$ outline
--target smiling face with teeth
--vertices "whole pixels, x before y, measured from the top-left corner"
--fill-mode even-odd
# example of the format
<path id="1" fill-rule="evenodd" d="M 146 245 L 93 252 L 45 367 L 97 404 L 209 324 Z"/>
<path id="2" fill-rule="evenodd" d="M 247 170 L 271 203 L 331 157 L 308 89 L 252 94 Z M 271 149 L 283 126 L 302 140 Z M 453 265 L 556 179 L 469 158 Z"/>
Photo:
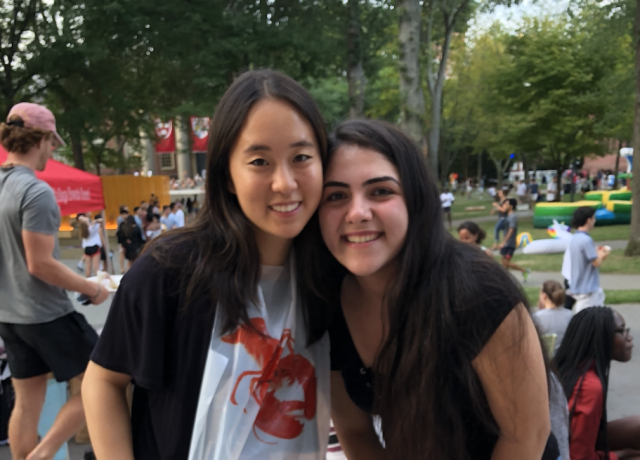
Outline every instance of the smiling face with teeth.
<path id="1" fill-rule="evenodd" d="M 317 209 L 322 191 L 322 165 L 320 153 L 313 131 L 309 123 L 289 105 L 278 100 L 264 99 L 255 104 L 251 110 L 230 156 L 229 163 L 230 182 L 229 189 L 236 197 L 243 212 L 252 224 L 264 264 L 276 264 L 264 259 L 265 253 L 282 252 L 302 230 Z"/>
<path id="2" fill-rule="evenodd" d="M 408 212 L 397 169 L 384 155 L 373 150 L 352 145 L 343 145 L 333 154 L 325 175 L 324 190 L 319 215 L 322 235 L 326 245 L 335 258 L 353 274 L 362 277 L 378 274 L 395 260 L 404 243 L 408 226 Z"/>

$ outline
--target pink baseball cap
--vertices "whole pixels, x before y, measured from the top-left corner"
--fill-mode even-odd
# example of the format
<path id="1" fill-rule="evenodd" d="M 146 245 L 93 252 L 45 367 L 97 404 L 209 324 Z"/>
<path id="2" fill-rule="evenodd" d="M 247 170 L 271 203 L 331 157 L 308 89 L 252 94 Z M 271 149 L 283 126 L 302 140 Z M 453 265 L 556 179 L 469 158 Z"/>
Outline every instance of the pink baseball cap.
<path id="1" fill-rule="evenodd" d="M 52 132 L 60 145 L 66 145 L 66 144 L 59 135 L 56 130 L 56 123 L 54 115 L 50 110 L 43 106 L 38 104 L 24 102 L 16 104 L 12 107 L 7 118 L 7 123 L 11 123 L 10 118 L 15 115 L 19 116 L 23 122 L 23 126 L 29 128 L 33 128 Z"/>

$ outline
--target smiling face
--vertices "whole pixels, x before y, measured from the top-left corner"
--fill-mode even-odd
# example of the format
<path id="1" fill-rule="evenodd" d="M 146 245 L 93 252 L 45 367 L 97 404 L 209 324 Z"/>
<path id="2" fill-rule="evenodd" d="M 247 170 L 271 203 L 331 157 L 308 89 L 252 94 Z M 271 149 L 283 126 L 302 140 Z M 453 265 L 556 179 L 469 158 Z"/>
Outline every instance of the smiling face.
<path id="1" fill-rule="evenodd" d="M 627 362 L 631 360 L 633 347 L 633 337 L 627 328 L 625 321 L 618 312 L 614 312 L 615 324 L 614 342 L 613 344 L 612 359 L 621 362 Z"/>
<path id="2" fill-rule="evenodd" d="M 362 277 L 376 274 L 393 262 L 404 244 L 409 221 L 407 208 L 397 169 L 384 155 L 372 150 L 352 145 L 344 145 L 335 152 L 326 172 L 324 190 L 319 215 L 323 239 L 333 256 L 353 274 Z"/>
<path id="3" fill-rule="evenodd" d="M 228 189 L 236 195 L 242 211 L 252 224 L 259 242 L 274 237 L 281 239 L 292 239 L 300 233 L 317 208 L 322 192 L 322 165 L 320 153 L 313 131 L 309 123 L 290 106 L 277 100 L 266 99 L 259 102 L 251 109 L 230 156 L 229 163 L 230 180 Z"/>

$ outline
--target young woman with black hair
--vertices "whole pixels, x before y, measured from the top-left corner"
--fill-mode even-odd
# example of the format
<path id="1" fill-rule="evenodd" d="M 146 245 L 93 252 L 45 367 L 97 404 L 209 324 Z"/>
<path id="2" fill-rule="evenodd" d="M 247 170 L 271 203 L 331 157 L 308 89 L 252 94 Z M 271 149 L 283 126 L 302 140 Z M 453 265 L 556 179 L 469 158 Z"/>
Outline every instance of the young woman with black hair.
<path id="1" fill-rule="evenodd" d="M 640 460 L 640 417 L 630 417 L 609 422 L 607 418 L 607 396 L 611 361 L 628 362 L 631 358 L 633 346 L 633 337 L 620 314 L 608 307 L 589 307 L 577 313 L 570 322 L 561 345 L 555 356 L 555 363 L 567 398 L 571 423 L 570 434 L 570 452 L 572 460 Z"/>
<path id="2" fill-rule="evenodd" d="M 83 384 L 83 396 L 92 443 L 98 459 L 211 460 L 323 460 L 329 431 L 329 345 L 326 330 L 328 312 L 306 289 L 304 272 L 309 262 L 305 227 L 316 211 L 322 192 L 323 162 L 326 158 L 327 142 L 323 120 L 309 93 L 295 81 L 274 71 L 249 71 L 238 78 L 220 100 L 210 126 L 205 205 L 194 223 L 155 238 L 122 280 Z M 126 390 L 131 381 L 135 384 L 131 418 L 127 406 Z"/>
<path id="3" fill-rule="evenodd" d="M 459 235 L 460 241 L 471 244 L 481 247 L 479 248 L 488 255 L 493 258 L 493 255 L 491 251 L 485 247 L 481 245 L 482 241 L 487 237 L 486 233 L 479 225 L 472 221 L 466 221 L 459 225 L 457 230 Z"/>
<path id="4" fill-rule="evenodd" d="M 338 126 L 330 152 L 319 216 L 323 240 L 314 259 L 318 272 L 311 280 L 330 304 L 341 305 L 330 328 L 332 355 L 332 418 L 348 460 L 408 459 L 473 460 L 534 460 L 559 457 L 556 440 L 550 436 L 549 400 L 543 352 L 522 291 L 497 263 L 468 245 L 454 239 L 444 228 L 436 183 L 428 172 L 420 148 L 395 126 L 375 121 L 351 120 Z M 371 413 L 381 416 L 384 449 L 371 423 Z"/>
<path id="5" fill-rule="evenodd" d="M 142 233 L 140 228 L 137 224 L 134 216 L 128 215 L 120 225 L 116 233 L 118 244 L 122 246 L 124 250 L 125 258 L 128 263 L 124 270 L 126 273 L 130 267 L 133 261 L 135 261 L 144 245 L 144 241 L 142 237 Z"/>

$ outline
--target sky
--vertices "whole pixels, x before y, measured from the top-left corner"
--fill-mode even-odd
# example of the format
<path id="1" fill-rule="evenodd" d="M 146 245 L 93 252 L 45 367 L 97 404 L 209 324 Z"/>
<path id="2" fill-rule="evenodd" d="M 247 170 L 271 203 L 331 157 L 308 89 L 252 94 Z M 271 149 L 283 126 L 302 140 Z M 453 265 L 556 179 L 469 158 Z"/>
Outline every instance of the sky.
<path id="1" fill-rule="evenodd" d="M 492 13 L 481 13 L 476 15 L 470 22 L 470 27 L 469 32 L 471 36 L 475 35 L 491 26 L 496 21 L 500 21 L 508 31 L 517 29 L 524 17 L 540 17 L 548 15 L 558 14 L 566 10 L 570 0 L 539 0 L 535 1 L 529 0 L 523 0 L 521 4 L 516 6 L 508 7 L 498 6 Z"/>

